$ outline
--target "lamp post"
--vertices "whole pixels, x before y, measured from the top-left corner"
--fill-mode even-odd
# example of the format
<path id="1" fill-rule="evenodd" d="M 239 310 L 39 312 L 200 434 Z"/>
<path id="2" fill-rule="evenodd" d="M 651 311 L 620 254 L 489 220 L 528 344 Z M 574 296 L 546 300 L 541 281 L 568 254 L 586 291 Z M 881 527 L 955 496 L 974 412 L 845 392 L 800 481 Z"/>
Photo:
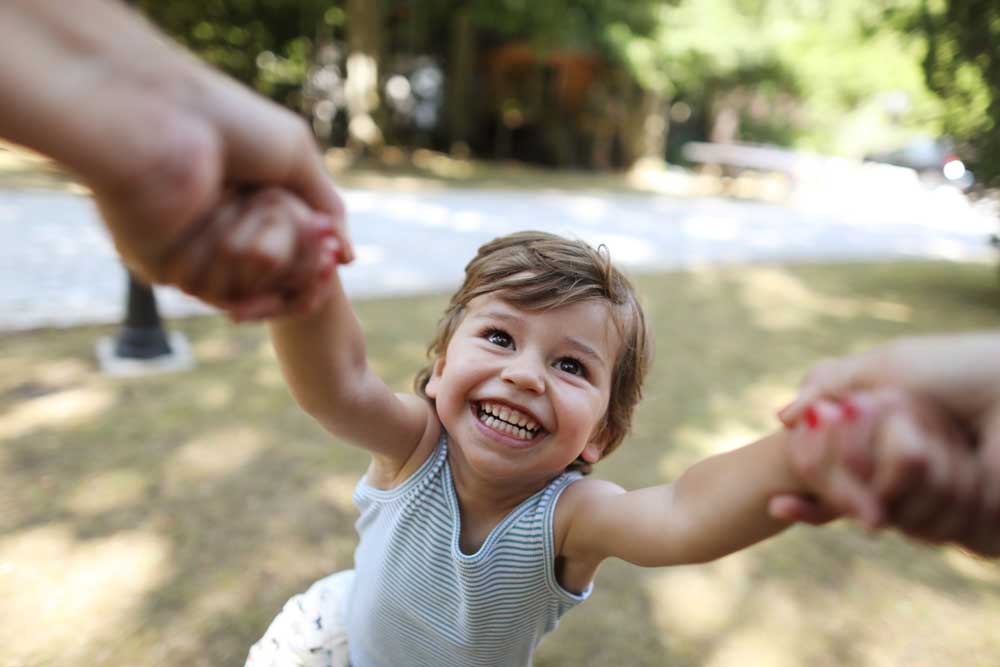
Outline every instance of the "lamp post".
<path id="1" fill-rule="evenodd" d="M 114 340 L 114 352 L 117 357 L 128 359 L 152 359 L 171 354 L 172 350 L 162 325 L 152 287 L 138 279 L 132 272 L 128 270 L 128 283 L 127 304 L 125 318 Z"/>
<path id="2" fill-rule="evenodd" d="M 103 373 L 115 376 L 133 376 L 153 373 L 186 370 L 192 368 L 194 364 L 186 338 L 179 332 L 166 333 L 162 325 L 153 288 L 127 271 L 128 287 L 125 318 L 115 336 L 102 338 L 97 343 L 97 355 Z"/>

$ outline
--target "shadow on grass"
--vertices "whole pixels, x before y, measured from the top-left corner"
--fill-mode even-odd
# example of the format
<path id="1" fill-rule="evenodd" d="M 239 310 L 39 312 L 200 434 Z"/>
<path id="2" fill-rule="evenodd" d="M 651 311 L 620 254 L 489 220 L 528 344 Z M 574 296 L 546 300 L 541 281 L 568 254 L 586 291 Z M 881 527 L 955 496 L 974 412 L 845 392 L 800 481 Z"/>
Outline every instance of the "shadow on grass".
<path id="1" fill-rule="evenodd" d="M 4 337 L 0 381 L 0 636 L 16 662 L 103 665 L 238 665 L 285 599 L 327 572 L 350 567 L 355 538 L 350 494 L 368 461 L 363 453 L 331 440 L 291 403 L 260 327 L 232 328 L 220 319 L 206 318 L 179 323 L 191 339 L 200 365 L 190 373 L 119 382 L 96 375 L 90 358 L 99 329 L 35 332 Z M 539 651 L 537 665 L 987 664 L 1000 650 L 992 630 L 1000 620 L 1000 579 L 995 570 L 949 550 L 920 549 L 891 536 L 869 539 L 849 525 L 822 529 L 798 528 L 755 548 L 706 565 L 644 571 L 616 561 L 602 569 L 592 599 L 569 615 Z M 629 488 L 664 483 L 707 454 L 752 440 L 775 427 L 773 409 L 790 398 L 801 375 L 817 359 L 861 349 L 900 334 L 995 327 L 1000 298 L 990 267 L 948 264 L 761 266 L 644 276 L 637 279 L 657 336 L 657 362 L 631 439 L 596 472 Z M 358 304 L 374 367 L 393 387 L 408 389 L 445 299 L 431 297 Z"/>

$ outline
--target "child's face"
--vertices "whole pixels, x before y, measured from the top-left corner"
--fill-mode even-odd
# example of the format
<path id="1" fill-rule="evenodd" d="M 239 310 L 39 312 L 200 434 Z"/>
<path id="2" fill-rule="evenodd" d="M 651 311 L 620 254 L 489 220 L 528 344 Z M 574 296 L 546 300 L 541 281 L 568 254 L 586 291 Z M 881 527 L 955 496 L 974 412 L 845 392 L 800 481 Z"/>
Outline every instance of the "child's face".
<path id="1" fill-rule="evenodd" d="M 445 358 L 437 360 L 425 393 L 435 400 L 438 415 L 465 460 L 481 474 L 492 479 L 547 479 L 561 472 L 579 456 L 592 463 L 599 459 L 605 443 L 593 440 L 609 403 L 610 386 L 620 342 L 606 303 L 599 301 L 585 301 L 547 311 L 528 311 L 517 308 L 492 293 L 472 299 L 448 346 Z"/>

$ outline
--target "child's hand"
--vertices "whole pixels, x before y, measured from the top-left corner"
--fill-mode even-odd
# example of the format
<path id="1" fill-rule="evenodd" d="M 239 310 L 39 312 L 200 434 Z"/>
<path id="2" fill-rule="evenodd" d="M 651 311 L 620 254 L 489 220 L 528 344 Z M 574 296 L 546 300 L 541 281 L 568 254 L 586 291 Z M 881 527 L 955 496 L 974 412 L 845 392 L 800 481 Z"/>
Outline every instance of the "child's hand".
<path id="1" fill-rule="evenodd" d="M 197 231 L 177 244 L 170 258 L 169 282 L 177 285 L 186 292 L 223 310 L 235 321 L 264 318 L 306 312 L 312 309 L 324 295 L 340 244 L 331 226 L 319 215 L 310 210 L 298 197 L 278 188 L 270 188 L 248 193 L 235 191 Z"/>
<path id="2" fill-rule="evenodd" d="M 980 471 L 967 435 L 958 429 L 948 415 L 928 401 L 898 391 L 857 392 L 843 402 L 817 401 L 792 430 L 789 459 L 794 469 L 819 496 L 828 510 L 856 517 L 869 528 L 890 524 L 917 538 L 932 541 L 964 540 L 982 501 Z M 783 496 L 772 499 L 771 512 L 780 518 L 813 521 L 824 513 L 799 497 Z"/>

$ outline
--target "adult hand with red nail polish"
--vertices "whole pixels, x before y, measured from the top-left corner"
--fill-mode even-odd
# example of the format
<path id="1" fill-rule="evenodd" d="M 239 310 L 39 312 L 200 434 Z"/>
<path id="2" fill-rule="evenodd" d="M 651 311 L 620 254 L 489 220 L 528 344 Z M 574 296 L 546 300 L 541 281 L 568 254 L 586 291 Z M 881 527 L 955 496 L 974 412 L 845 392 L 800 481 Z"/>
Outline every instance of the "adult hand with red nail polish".
<path id="1" fill-rule="evenodd" d="M 0 136 L 38 151 L 71 169 L 90 189 L 124 264 L 147 282 L 176 285 L 214 305 L 226 305 L 232 293 L 272 302 L 287 301 L 287 294 L 314 291 L 320 280 L 314 240 L 326 230 L 337 239 L 337 262 L 350 262 L 354 256 L 344 228 L 344 207 L 330 179 L 308 125 L 299 116 L 258 95 L 191 56 L 122 3 L 105 0 L 77 0 L 71 12 L 59 1 L 0 2 Z M 241 226 L 248 238 L 239 238 L 231 228 L 240 212 L 225 209 L 231 189 L 271 187 L 294 193 L 316 216 L 292 228 L 269 226 L 274 235 L 263 244 L 275 246 L 265 253 L 244 252 L 248 244 L 257 244 L 255 226 Z"/>
<path id="2" fill-rule="evenodd" d="M 901 339 L 861 354 L 822 362 L 809 372 L 795 401 L 778 414 L 786 426 L 794 426 L 804 418 L 807 408 L 821 396 L 834 401 L 855 390 L 896 387 L 921 396 L 937 409 L 946 411 L 965 433 L 975 457 L 956 464 L 944 463 L 933 468 L 936 473 L 922 477 L 911 472 L 895 491 L 901 507 L 919 507 L 920 503 L 941 504 L 926 499 L 940 494 L 941 488 L 965 489 L 976 485 L 977 495 L 962 520 L 953 517 L 942 519 L 945 527 L 925 528 L 921 510 L 900 511 L 890 518 L 891 522 L 909 534 L 929 540 L 946 533 L 949 539 L 983 555 L 1000 556 L 1000 332 Z M 862 479 L 874 466 L 872 450 L 853 442 L 845 442 L 842 455 L 845 465 Z M 784 498 L 777 504 L 788 510 L 787 515 L 807 516 L 807 501 Z M 952 507 L 967 502 L 961 498 Z"/>
<path id="3" fill-rule="evenodd" d="M 846 410 L 841 404 L 821 398 L 804 409 L 802 419 L 788 430 L 787 454 L 790 468 L 811 491 L 809 497 L 789 494 L 776 496 L 770 501 L 769 512 L 778 519 L 820 524 L 840 516 L 853 516 L 869 527 L 877 526 L 881 522 L 882 511 L 877 496 L 869 486 L 845 467 L 841 458 L 844 441 L 859 439 L 870 440 L 873 423 L 872 415 L 852 409 Z"/>

